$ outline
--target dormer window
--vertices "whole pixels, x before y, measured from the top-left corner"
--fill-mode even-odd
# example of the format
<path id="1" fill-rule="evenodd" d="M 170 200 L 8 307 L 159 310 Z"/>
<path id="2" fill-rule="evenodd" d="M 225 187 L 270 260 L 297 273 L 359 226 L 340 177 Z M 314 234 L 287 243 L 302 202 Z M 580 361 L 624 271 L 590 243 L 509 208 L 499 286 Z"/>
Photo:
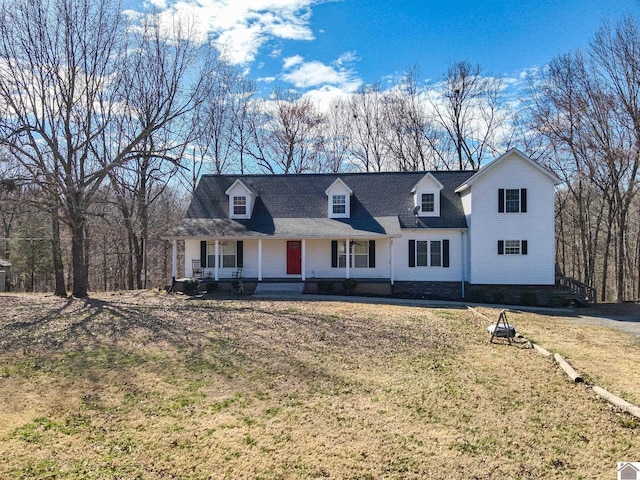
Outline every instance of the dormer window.
<path id="1" fill-rule="evenodd" d="M 229 217 L 233 219 L 250 219 L 255 205 L 258 194 L 252 187 L 245 184 L 238 178 L 225 192 L 229 199 L 228 205 L 229 209 Z"/>
<path id="2" fill-rule="evenodd" d="M 332 195 L 332 211 L 334 215 L 339 214 L 346 214 L 346 195 Z"/>
<path id="3" fill-rule="evenodd" d="M 233 196 L 233 211 L 234 215 L 245 216 L 247 212 L 247 200 L 245 196 Z"/>
<path id="4" fill-rule="evenodd" d="M 431 213 L 435 212 L 435 193 L 423 193 L 421 196 L 421 212 L 426 213 Z"/>
<path id="5" fill-rule="evenodd" d="M 326 189 L 325 194 L 327 195 L 328 205 L 327 214 L 328 212 L 328 218 L 350 218 L 351 214 L 351 199 L 352 191 L 339 177 Z"/>
<path id="6" fill-rule="evenodd" d="M 440 217 L 440 197 L 443 186 L 435 177 L 432 173 L 428 173 L 411 189 L 414 199 L 414 214 L 421 217 Z"/>

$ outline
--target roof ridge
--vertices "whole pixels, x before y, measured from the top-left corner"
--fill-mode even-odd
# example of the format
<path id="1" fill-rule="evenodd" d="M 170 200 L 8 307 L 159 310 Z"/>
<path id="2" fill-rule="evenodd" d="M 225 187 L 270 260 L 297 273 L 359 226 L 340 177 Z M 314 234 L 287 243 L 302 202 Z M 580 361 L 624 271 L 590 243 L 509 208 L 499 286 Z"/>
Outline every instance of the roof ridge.
<path id="1" fill-rule="evenodd" d="M 362 176 L 398 175 L 433 174 L 461 174 L 465 173 L 469 174 L 478 173 L 474 170 L 420 170 L 418 171 L 395 171 L 373 172 L 339 172 L 335 173 L 329 172 L 311 173 L 301 173 L 285 174 L 281 173 L 273 174 L 264 173 L 256 174 L 233 174 L 229 173 L 221 174 L 205 174 L 201 175 L 202 178 L 207 177 L 245 178 L 254 177 L 266 178 L 277 177 L 287 178 L 300 177 L 323 176 L 353 176 L 357 175 Z"/>

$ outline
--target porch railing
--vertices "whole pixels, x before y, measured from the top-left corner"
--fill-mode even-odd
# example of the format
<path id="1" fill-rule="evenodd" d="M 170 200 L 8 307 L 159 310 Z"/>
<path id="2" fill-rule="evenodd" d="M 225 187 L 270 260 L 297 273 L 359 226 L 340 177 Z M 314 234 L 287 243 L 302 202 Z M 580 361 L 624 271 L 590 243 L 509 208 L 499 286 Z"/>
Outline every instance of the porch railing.
<path id="1" fill-rule="evenodd" d="M 596 295 L 596 289 L 570 277 L 558 276 L 556 279 L 556 288 L 567 291 L 586 302 L 590 304 L 596 303 L 597 300 Z"/>

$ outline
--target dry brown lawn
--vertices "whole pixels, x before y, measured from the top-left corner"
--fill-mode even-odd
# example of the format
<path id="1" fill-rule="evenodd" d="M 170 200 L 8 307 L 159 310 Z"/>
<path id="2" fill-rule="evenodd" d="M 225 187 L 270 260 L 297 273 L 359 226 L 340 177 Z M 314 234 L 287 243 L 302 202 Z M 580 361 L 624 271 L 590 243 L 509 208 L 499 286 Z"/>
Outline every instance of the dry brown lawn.
<path id="1" fill-rule="evenodd" d="M 147 479 L 181 478 L 192 479 L 493 479 L 615 479 L 617 461 L 640 461 L 639 422 L 598 399 L 587 386 L 575 385 L 547 359 L 523 345 L 490 344 L 484 330 L 488 322 L 465 310 L 334 302 L 256 300 L 248 298 L 192 298 L 147 292 L 105 294 L 85 301 L 40 295 L 0 295 L 0 478 Z M 639 338 L 591 327 L 569 328 L 556 318 L 531 314 L 508 314 L 517 328 L 553 351 L 562 353 L 590 380 L 630 399 L 639 399 Z"/>

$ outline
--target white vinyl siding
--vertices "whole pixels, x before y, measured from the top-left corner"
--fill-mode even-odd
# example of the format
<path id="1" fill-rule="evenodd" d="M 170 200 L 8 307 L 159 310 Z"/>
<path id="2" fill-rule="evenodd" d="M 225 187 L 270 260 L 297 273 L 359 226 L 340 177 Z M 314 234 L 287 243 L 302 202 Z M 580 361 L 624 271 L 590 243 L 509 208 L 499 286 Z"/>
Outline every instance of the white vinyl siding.
<path id="1" fill-rule="evenodd" d="M 553 285 L 555 281 L 555 271 L 554 200 L 555 188 L 553 180 L 517 154 L 513 153 L 477 180 L 471 187 L 471 200 L 472 224 L 469 230 L 470 273 L 469 282 L 475 284 Z M 522 206 L 522 190 L 527 189 L 527 209 L 526 214 L 499 213 L 499 191 L 513 184 L 517 178 L 519 195 L 520 210 Z M 498 250 L 498 240 L 528 240 L 528 254 L 522 254 L 522 243 L 520 243 L 520 254 L 499 255 Z"/>

